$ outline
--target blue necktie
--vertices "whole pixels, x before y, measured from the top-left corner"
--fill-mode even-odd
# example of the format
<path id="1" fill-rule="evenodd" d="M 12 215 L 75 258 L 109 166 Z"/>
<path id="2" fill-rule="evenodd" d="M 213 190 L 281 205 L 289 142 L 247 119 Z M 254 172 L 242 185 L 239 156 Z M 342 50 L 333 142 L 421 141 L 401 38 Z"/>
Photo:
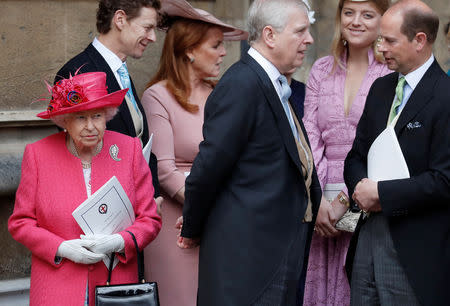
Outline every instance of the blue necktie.
<path id="1" fill-rule="evenodd" d="M 139 113 L 139 108 L 138 110 L 137 104 L 132 91 L 131 82 L 127 68 L 125 63 L 123 63 L 121 67 L 117 70 L 121 83 L 124 89 L 127 88 L 129 89 L 126 94 L 133 104 L 133 105 L 138 113 Z"/>
<path id="2" fill-rule="evenodd" d="M 296 139 L 299 139 L 298 132 L 294 122 L 293 116 L 289 107 L 288 100 L 291 95 L 292 92 L 290 87 L 285 76 L 284 75 L 280 75 L 278 79 L 281 85 L 281 99 L 282 105 L 288 119 L 293 135 Z"/>

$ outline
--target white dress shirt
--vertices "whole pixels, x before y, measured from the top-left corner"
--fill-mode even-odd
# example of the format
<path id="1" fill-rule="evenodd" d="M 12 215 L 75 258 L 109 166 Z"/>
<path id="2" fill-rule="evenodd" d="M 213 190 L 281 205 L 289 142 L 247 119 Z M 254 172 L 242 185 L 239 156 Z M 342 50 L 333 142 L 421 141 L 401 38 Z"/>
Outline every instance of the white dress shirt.
<path id="1" fill-rule="evenodd" d="M 105 60 L 112 71 L 121 89 L 124 89 L 124 87 L 117 71 L 124 63 L 126 66 L 126 62 L 122 62 L 122 60 L 113 52 L 104 45 L 95 37 L 92 43 L 94 47 L 101 55 Z M 143 116 L 139 108 L 135 107 L 132 101 L 126 96 L 125 99 L 135 128 L 136 134 L 138 138 L 142 140 L 141 138 L 143 134 L 144 124 L 143 120 L 144 120 Z M 131 93 L 132 88 L 128 89 Z M 145 146 L 145 144 L 142 145 Z"/>
<path id="2" fill-rule="evenodd" d="M 282 105 L 281 98 L 282 100 L 282 89 L 280 81 L 278 79 L 281 74 L 277 68 L 268 60 L 263 56 L 254 48 L 250 47 L 248 53 L 263 69 L 266 72 L 275 88 L 280 100 L 280 104 Z M 304 165 L 307 170 L 310 163 L 309 160 L 309 156 L 307 151 L 299 137 L 298 132 L 293 132 L 294 138 L 297 138 L 298 142 L 303 150 L 307 160 L 308 165 Z M 292 113 L 289 108 L 288 113 L 285 112 L 288 121 L 293 120 Z"/>
<path id="3" fill-rule="evenodd" d="M 412 93 L 426 72 L 434 61 L 434 55 L 432 54 L 428 60 L 422 65 L 420 67 L 404 76 L 406 81 L 403 92 L 403 98 L 398 110 L 399 114 L 403 109 L 410 97 Z M 404 74 L 399 73 L 399 80 Z M 395 96 L 394 99 L 395 100 L 397 96 Z"/>
<path id="4" fill-rule="evenodd" d="M 117 71 L 122 65 L 124 62 L 113 52 L 104 45 L 95 37 L 92 43 L 94 47 L 101 55 L 105 60 L 114 74 L 118 83 L 122 90 L 123 89 L 124 89 Z"/>
<path id="5" fill-rule="evenodd" d="M 281 102 L 281 85 L 278 79 L 281 74 L 275 66 L 268 60 L 264 57 L 255 49 L 251 47 L 248 51 L 248 53 L 263 69 L 266 72 L 274 86 L 279 97 Z"/>

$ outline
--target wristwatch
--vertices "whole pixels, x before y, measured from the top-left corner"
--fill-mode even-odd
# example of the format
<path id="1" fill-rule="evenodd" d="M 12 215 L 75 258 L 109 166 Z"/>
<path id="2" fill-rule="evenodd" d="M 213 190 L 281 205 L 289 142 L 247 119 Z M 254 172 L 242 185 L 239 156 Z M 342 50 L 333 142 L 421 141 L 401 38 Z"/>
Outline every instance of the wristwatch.
<path id="1" fill-rule="evenodd" d="M 338 200 L 341 204 L 347 206 L 345 207 L 350 207 L 350 203 L 346 196 L 345 196 L 342 192 L 338 194 Z"/>

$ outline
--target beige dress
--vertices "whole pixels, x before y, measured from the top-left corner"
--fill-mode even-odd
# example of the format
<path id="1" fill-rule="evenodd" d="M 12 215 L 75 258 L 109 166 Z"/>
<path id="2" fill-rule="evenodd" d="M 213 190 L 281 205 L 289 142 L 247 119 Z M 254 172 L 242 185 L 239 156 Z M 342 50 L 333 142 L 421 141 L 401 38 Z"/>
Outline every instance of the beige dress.
<path id="1" fill-rule="evenodd" d="M 150 133 L 154 133 L 152 149 L 158 160 L 158 175 L 164 200 L 162 207 L 162 215 L 163 223 L 161 231 L 157 237 L 145 250 L 145 275 L 147 281 L 156 281 L 158 285 L 161 306 L 190 306 L 196 305 L 198 270 L 198 248 L 192 249 L 180 249 L 176 244 L 178 230 L 174 226 L 176 221 L 182 214 L 182 205 L 174 200 L 173 196 L 184 186 L 186 177 L 198 152 L 199 143 L 203 140 L 202 135 L 204 104 L 199 105 L 199 111 L 195 113 L 190 113 L 181 107 L 164 85 L 165 81 L 161 81 L 145 91 L 141 100 L 146 112 Z"/>

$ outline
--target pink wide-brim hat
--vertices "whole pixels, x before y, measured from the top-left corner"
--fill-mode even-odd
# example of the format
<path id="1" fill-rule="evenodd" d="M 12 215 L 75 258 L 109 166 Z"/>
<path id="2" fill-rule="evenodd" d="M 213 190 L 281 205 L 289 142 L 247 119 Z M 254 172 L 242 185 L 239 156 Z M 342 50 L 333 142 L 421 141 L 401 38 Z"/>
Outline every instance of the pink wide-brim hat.
<path id="1" fill-rule="evenodd" d="M 160 13 L 165 14 L 169 16 L 175 16 L 182 17 L 188 19 L 197 20 L 219 26 L 223 28 L 224 36 L 224 40 L 233 41 L 246 40 L 248 37 L 248 32 L 245 31 L 223 22 L 208 12 L 200 9 L 195 8 L 188 3 L 184 0 L 161 0 L 161 6 Z"/>
<path id="2" fill-rule="evenodd" d="M 53 86 L 47 85 L 48 89 L 52 96 L 46 111 L 37 114 L 37 116 L 43 119 L 48 119 L 52 117 L 65 114 L 110 107 L 118 107 L 122 102 L 129 88 L 124 89 L 108 94 L 106 83 L 106 73 L 102 72 L 90 72 L 75 75 L 59 81 Z"/>

